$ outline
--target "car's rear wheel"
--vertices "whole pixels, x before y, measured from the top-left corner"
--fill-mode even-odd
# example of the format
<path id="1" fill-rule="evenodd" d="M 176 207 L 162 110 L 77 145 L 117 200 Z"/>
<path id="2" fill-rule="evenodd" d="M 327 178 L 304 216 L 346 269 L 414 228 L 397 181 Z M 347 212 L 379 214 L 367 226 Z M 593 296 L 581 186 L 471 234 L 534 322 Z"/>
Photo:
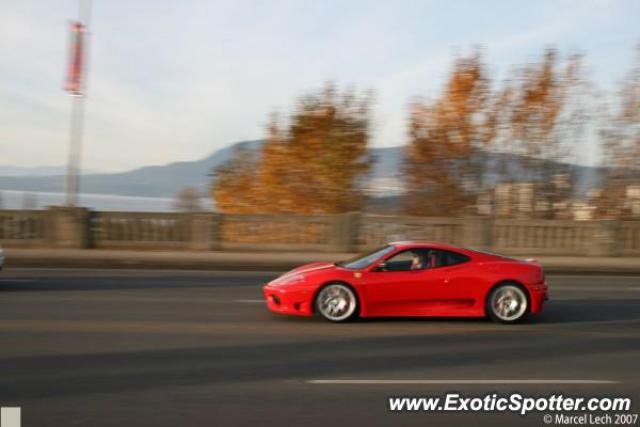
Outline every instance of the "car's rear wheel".
<path id="1" fill-rule="evenodd" d="M 315 304 L 317 312 L 326 319 L 333 322 L 343 322 L 351 320 L 357 316 L 358 304 L 357 298 L 353 290 L 344 284 L 338 283 L 333 283 L 327 285 L 320 290 L 316 297 Z"/>
<path id="2" fill-rule="evenodd" d="M 497 322 L 504 323 L 515 323 L 521 320 L 526 314 L 528 310 L 528 298 L 524 291 L 519 285 L 512 283 L 504 283 L 493 289 L 490 294 L 487 301 L 487 311 L 491 319 Z"/>

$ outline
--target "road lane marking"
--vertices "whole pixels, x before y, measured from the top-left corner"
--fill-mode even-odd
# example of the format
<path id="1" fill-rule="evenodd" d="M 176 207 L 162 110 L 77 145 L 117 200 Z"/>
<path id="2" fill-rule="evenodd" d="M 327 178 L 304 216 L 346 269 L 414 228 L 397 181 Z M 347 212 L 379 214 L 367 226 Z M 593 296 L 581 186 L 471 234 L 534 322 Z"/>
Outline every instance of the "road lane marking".
<path id="1" fill-rule="evenodd" d="M 402 385 L 421 384 L 444 385 L 471 385 L 475 384 L 484 385 L 514 385 L 537 384 L 552 384 L 556 385 L 565 384 L 572 384 L 576 385 L 585 384 L 616 384 L 620 383 L 619 381 L 605 380 L 551 379 L 523 379 L 519 380 L 501 379 L 488 379 L 484 380 L 478 379 L 442 379 L 438 380 L 422 379 L 327 379 L 323 380 L 309 380 L 305 383 L 314 384 L 353 385 L 369 385 L 373 384 L 388 385 Z"/>
<path id="2" fill-rule="evenodd" d="M 265 300 L 259 299 L 261 300 L 247 299 L 236 299 L 238 300 L 233 300 L 233 302 L 240 303 L 265 303 Z"/>
<path id="3" fill-rule="evenodd" d="M 300 328 L 290 323 L 256 321 L 260 323 L 220 323 L 212 320 L 207 322 L 163 321 L 125 321 L 103 320 L 59 320 L 47 319 L 33 320 L 3 319 L 0 323 L 0 332 L 27 332 L 84 333 L 108 333 L 129 334 L 146 333 L 171 334 L 175 333 L 186 334 L 224 334 L 229 333 L 235 336 L 239 334 L 250 335 L 254 332 L 260 334 L 275 333 L 281 336 L 291 336 L 318 337 L 317 331 L 324 332 L 325 327 L 318 330 L 305 327 Z M 462 328 L 439 325 L 430 326 L 423 323 L 404 325 L 400 328 L 383 326 L 372 329 L 368 327 L 357 328 L 358 336 L 378 337 L 383 336 L 410 336 L 418 333 L 423 337 L 427 335 L 431 336 L 486 331 L 486 327 L 478 328 L 466 327 Z M 351 340 L 353 336 L 353 330 L 349 328 L 341 329 L 331 330 L 331 336 Z M 247 325 L 256 325 L 257 330 Z M 501 330 L 497 327 L 495 331 Z M 320 337 L 326 338 L 324 334 Z"/>
<path id="4" fill-rule="evenodd" d="M 21 407 L 2 407 L 0 410 L 0 425 L 3 427 L 21 427 Z"/>

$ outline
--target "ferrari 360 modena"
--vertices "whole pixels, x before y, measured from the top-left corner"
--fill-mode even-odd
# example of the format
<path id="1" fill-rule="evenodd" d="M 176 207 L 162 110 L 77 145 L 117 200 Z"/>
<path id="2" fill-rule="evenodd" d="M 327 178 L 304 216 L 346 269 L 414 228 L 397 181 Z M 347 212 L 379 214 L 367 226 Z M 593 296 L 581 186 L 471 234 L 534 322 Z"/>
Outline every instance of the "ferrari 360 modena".
<path id="1" fill-rule="evenodd" d="M 332 263 L 320 262 L 304 265 L 286 273 L 265 285 L 263 291 L 269 309 L 277 313 L 306 316 L 317 314 L 332 322 L 342 322 L 361 317 L 402 317 L 423 316 L 446 317 L 489 317 L 499 323 L 516 323 L 527 315 L 540 312 L 547 297 L 547 285 L 542 267 L 536 261 L 523 261 L 485 252 L 442 244 L 411 242 L 394 242 L 365 255 L 347 261 Z"/>

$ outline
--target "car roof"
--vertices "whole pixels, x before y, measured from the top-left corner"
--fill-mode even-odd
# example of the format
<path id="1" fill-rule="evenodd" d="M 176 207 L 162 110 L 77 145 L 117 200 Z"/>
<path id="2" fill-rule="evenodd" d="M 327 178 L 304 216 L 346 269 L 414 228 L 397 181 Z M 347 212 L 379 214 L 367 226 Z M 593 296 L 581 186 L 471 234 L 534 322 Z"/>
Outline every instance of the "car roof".
<path id="1" fill-rule="evenodd" d="M 517 261 L 516 259 L 507 257 L 501 255 L 479 250 L 435 242 L 413 241 L 397 241 L 388 243 L 400 250 L 405 250 L 415 248 L 431 248 L 451 251 L 461 253 L 476 259 L 499 259 L 504 260 Z"/>
<path id="2" fill-rule="evenodd" d="M 464 248 L 457 246 L 435 242 L 413 241 L 397 241 L 395 242 L 391 242 L 388 244 L 392 245 L 401 250 L 414 248 L 425 247 L 447 250 L 463 252 L 467 252 L 468 250 Z"/>

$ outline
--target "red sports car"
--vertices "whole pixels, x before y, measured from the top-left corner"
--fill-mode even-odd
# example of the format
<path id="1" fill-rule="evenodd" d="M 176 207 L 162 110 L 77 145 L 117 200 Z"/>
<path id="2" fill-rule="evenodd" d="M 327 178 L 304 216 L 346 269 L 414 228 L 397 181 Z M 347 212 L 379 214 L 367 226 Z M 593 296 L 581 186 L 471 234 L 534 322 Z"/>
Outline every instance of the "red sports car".
<path id="1" fill-rule="evenodd" d="M 358 317 L 392 316 L 439 316 L 490 317 L 497 322 L 512 323 L 519 321 L 528 313 L 540 313 L 547 296 L 547 285 L 542 267 L 534 261 L 521 261 L 494 254 L 442 244 L 410 242 L 394 242 L 367 254 L 347 261 L 335 263 L 310 263 L 286 273 L 264 286 L 263 292 L 270 310 L 279 313 L 308 316 L 318 313 L 329 321 L 340 322 Z"/>

